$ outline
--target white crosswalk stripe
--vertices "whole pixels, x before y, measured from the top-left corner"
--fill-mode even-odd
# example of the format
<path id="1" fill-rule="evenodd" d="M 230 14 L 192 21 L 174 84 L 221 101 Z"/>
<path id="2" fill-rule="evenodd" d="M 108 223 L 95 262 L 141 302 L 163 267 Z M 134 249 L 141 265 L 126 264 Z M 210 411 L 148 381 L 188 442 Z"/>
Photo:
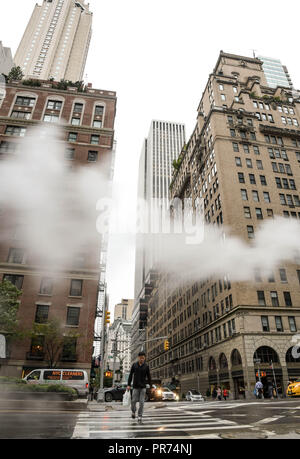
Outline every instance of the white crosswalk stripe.
<path id="1" fill-rule="evenodd" d="M 210 416 L 207 412 L 193 413 L 179 412 L 172 409 L 160 409 L 158 413 L 156 410 L 146 410 L 143 419 L 143 425 L 138 424 L 137 419 L 131 419 L 131 415 L 129 411 L 95 412 L 85 412 L 78 415 L 77 421 L 72 438 L 104 438 L 108 439 L 125 438 L 180 438 L 213 438 L 213 434 L 217 436 L 218 432 L 229 429 L 246 428 L 251 427 L 247 425 L 242 426 L 231 420 L 223 420 L 217 417 Z"/>

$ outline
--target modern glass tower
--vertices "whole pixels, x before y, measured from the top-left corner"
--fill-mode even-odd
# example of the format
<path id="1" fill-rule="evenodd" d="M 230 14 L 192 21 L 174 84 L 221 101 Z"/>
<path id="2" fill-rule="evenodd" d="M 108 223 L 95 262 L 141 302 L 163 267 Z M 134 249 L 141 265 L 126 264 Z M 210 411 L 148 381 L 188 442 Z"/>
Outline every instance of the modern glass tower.
<path id="1" fill-rule="evenodd" d="M 286 87 L 293 88 L 292 82 L 286 66 L 283 66 L 280 60 L 268 57 L 257 56 L 263 63 L 263 70 L 269 87 L 274 87 L 281 86 Z"/>
<path id="2" fill-rule="evenodd" d="M 17 66 L 20 66 L 26 78 L 30 78 L 47 80 L 53 77 L 56 82 L 62 79 L 70 80 L 74 82 L 82 80 L 91 38 L 92 28 L 92 14 L 89 10 L 89 5 L 85 5 L 83 1 L 69 0 L 44 0 L 42 5 L 36 5 L 16 53 L 14 61 Z"/>

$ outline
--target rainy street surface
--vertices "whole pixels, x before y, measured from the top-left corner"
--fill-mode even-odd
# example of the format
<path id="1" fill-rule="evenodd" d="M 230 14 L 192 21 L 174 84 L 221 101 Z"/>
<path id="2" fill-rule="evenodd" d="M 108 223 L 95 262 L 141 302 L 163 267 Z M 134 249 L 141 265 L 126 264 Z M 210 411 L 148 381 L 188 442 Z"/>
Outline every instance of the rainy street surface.
<path id="1" fill-rule="evenodd" d="M 265 438 L 271 439 L 288 438 L 300 438 L 300 399 L 290 400 L 229 401 L 179 402 L 146 403 L 143 418 L 143 424 L 139 425 L 136 420 L 131 419 L 130 411 L 119 403 L 115 402 L 106 405 L 90 402 L 86 411 L 69 412 L 65 411 L 30 411 L 0 410 L 0 438 L 47 439 L 63 438 L 86 439 L 186 439 Z"/>
<path id="2" fill-rule="evenodd" d="M 192 439 L 209 438 L 213 439 L 230 438 L 279 438 L 283 435 L 289 438 L 300 438 L 300 399 L 295 400 L 253 401 L 208 401 L 200 403 L 190 402 L 183 402 L 149 403 L 145 404 L 145 410 L 143 418 L 143 424 L 139 425 L 136 420 L 131 419 L 129 410 L 115 403 L 106 411 L 97 411 L 97 404 L 90 406 L 90 411 L 79 414 L 72 438 L 107 439 Z"/>

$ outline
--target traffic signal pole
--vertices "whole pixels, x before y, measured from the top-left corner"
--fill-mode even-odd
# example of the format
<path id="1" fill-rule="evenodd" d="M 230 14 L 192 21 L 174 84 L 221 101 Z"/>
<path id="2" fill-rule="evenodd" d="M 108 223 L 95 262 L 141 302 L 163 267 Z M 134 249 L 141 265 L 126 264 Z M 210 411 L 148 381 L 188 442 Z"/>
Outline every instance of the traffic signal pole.
<path id="1" fill-rule="evenodd" d="M 105 352 L 106 332 L 106 324 L 109 323 L 109 318 L 110 314 L 108 310 L 107 309 L 107 300 L 105 297 L 105 304 L 102 313 L 102 323 L 101 344 L 100 353 L 101 357 L 100 376 L 100 383 L 98 392 L 97 397 L 97 402 L 103 402 L 104 400 L 104 372 L 105 360 L 104 356 Z"/>

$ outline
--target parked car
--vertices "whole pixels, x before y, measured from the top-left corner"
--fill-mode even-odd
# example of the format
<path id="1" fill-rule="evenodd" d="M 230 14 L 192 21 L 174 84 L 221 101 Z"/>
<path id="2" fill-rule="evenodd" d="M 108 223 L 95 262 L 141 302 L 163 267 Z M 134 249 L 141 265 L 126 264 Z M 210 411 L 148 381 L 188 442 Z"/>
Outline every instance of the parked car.
<path id="1" fill-rule="evenodd" d="M 204 401 L 204 399 L 200 392 L 194 389 L 190 390 L 189 390 L 186 395 L 186 400 L 189 401 Z"/>
<path id="2" fill-rule="evenodd" d="M 166 400 L 175 401 L 179 400 L 179 396 L 172 391 L 167 387 L 164 387 L 160 390 L 162 390 L 162 397 L 161 399 L 165 401 Z"/>
<path id="3" fill-rule="evenodd" d="M 123 400 L 123 396 L 126 390 L 127 385 L 125 384 L 120 384 L 115 387 L 107 388 L 104 389 L 104 398 L 106 402 L 117 401 L 121 401 Z"/>
<path id="4" fill-rule="evenodd" d="M 75 389 L 79 396 L 88 396 L 89 390 L 89 382 L 87 373 L 85 370 L 73 369 L 37 369 L 32 371 L 22 379 L 27 382 L 25 383 L 32 384 L 62 384 Z"/>

